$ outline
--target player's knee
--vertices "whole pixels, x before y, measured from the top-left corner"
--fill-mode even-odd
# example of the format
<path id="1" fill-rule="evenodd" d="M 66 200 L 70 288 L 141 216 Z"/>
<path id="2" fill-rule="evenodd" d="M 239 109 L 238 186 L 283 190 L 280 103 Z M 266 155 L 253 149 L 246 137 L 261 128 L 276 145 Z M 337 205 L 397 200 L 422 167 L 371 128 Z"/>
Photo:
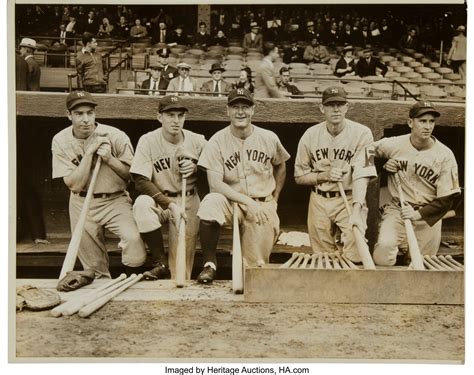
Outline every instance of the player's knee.
<path id="1" fill-rule="evenodd" d="M 225 214 L 224 216 L 225 207 L 228 203 L 227 198 L 221 194 L 217 193 L 210 193 L 205 196 L 200 205 L 197 215 L 201 221 L 214 222 L 220 223 L 218 225 L 223 225 L 225 221 Z"/>
<path id="2" fill-rule="evenodd" d="M 134 213 L 137 212 L 150 209 L 151 207 L 155 206 L 155 202 L 154 199 L 147 195 L 141 195 L 137 197 L 133 206 L 133 209 Z"/>
<path id="3" fill-rule="evenodd" d="M 393 255 L 393 248 L 391 247 L 384 247 L 380 244 L 377 244 L 376 248 L 374 249 L 373 256 L 374 263 L 377 265 L 386 266 L 391 266 L 395 265 L 396 261 L 396 256 L 397 255 Z M 396 250 L 395 253 L 396 254 Z"/>

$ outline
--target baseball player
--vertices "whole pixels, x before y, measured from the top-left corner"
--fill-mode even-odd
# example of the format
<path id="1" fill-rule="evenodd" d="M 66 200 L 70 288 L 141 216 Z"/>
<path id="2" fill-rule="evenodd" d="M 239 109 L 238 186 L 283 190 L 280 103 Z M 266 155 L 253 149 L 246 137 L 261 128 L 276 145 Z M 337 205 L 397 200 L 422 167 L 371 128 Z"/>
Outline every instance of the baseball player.
<path id="1" fill-rule="evenodd" d="M 250 92 L 242 88 L 230 91 L 228 98 L 227 111 L 231 124 L 212 136 L 201 155 L 198 165 L 206 170 L 211 193 L 205 196 L 199 208 L 198 215 L 201 220 L 200 227 L 200 236 L 205 267 L 198 277 L 199 283 L 211 283 L 214 279 L 217 268 L 216 255 L 216 248 L 221 226 L 232 223 L 233 213 L 233 201 L 238 203 L 238 213 L 241 230 L 242 248 L 244 264 L 251 266 L 267 263 L 274 243 L 279 235 L 279 219 L 276 212 L 278 199 L 285 180 L 286 172 L 286 161 L 290 156 L 274 133 L 256 126 L 251 123 L 254 112 L 254 101 Z"/>
<path id="2" fill-rule="evenodd" d="M 436 121 L 440 114 L 429 101 L 421 101 L 414 104 L 409 111 L 408 126 L 412 129 L 410 134 L 382 139 L 367 146 L 359 158 L 363 166 L 354 194 L 354 225 L 361 225 L 360 206 L 364 199 L 369 179 L 375 176 L 374 158 L 388 159 L 383 168 L 389 172 L 388 179 L 389 203 L 384 206 L 378 238 L 373 254 L 374 262 L 379 265 L 395 265 L 398 250 L 403 244 L 406 249 L 406 234 L 403 220 L 408 218 L 412 221 L 422 255 L 435 255 L 439 249 L 441 238 L 441 218 L 451 209 L 455 197 L 460 194 L 457 163 L 451 150 L 431 135 Z M 397 174 L 407 205 L 400 206 L 396 174 Z"/>
<path id="3" fill-rule="evenodd" d="M 83 235 L 81 241 L 78 256 L 85 270 L 93 269 L 97 277 L 110 277 L 108 256 L 104 241 L 104 227 L 120 237 L 119 245 L 122 249 L 122 264 L 131 267 L 138 267 L 144 264 L 146 257 L 146 251 L 133 217 L 130 197 L 125 191 L 129 177 L 129 169 L 133 156 L 133 149 L 127 135 L 117 128 L 95 122 L 95 108 L 97 104 L 89 92 L 73 91 L 67 97 L 66 102 L 68 117 L 72 124 L 55 135 L 52 141 L 52 170 L 53 178 L 62 178 L 70 191 L 69 210 L 72 232 L 77 222 L 88 190 L 92 172 L 99 157 L 103 160 L 97 177 Z"/>
<path id="4" fill-rule="evenodd" d="M 336 229 L 340 230 L 343 254 L 355 263 L 361 261 L 352 232 L 348 213 L 346 209 L 338 187 L 339 181 L 343 185 L 349 204 L 352 204 L 352 188 L 353 180 L 357 171 L 354 164 L 356 154 L 368 144 L 374 141 L 370 128 L 345 118 L 348 108 L 348 104 L 345 91 L 340 87 L 329 87 L 323 92 L 320 110 L 325 115 L 325 121 L 309 128 L 304 134 L 299 143 L 295 163 L 295 179 L 297 184 L 311 186 L 311 190 L 307 222 L 311 245 L 314 252 L 329 251 L 336 251 L 341 247 L 339 241 L 336 242 Z M 367 209 L 364 202 L 363 207 L 363 216 L 367 216 Z M 366 233 L 363 227 L 361 233 Z"/>
<path id="5" fill-rule="evenodd" d="M 190 279 L 193 265 L 196 239 L 199 228 L 199 220 L 196 215 L 200 201 L 197 191 L 197 162 L 206 142 L 204 136 L 194 133 L 183 128 L 188 109 L 180 97 L 174 96 L 165 96 L 160 100 L 157 118 L 161 123 L 161 127 L 142 136 L 138 143 L 135 156 L 132 163 L 131 172 L 137 191 L 141 194 L 136 200 L 133 207 L 134 217 L 140 232 L 151 253 L 153 262 L 153 270 L 144 273 L 144 278 L 151 280 L 170 278 L 170 273 L 174 279 L 178 239 L 179 221 L 182 215 L 187 219 L 186 230 L 186 277 Z M 165 254 L 161 226 L 170 221 L 168 238 L 169 244 L 168 256 Z M 186 178 L 186 216 L 180 207 L 182 178 Z M 174 220 L 170 220 L 170 211 Z"/>

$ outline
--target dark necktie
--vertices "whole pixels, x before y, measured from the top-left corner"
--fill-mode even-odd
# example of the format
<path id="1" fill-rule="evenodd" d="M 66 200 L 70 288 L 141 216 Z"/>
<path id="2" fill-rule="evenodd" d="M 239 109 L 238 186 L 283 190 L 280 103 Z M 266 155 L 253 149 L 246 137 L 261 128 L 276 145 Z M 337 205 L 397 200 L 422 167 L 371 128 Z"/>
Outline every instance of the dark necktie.
<path id="1" fill-rule="evenodd" d="M 215 94 L 213 95 L 215 96 L 220 96 L 218 95 L 219 91 L 219 87 L 218 82 L 215 82 L 214 93 L 217 93 Z"/>

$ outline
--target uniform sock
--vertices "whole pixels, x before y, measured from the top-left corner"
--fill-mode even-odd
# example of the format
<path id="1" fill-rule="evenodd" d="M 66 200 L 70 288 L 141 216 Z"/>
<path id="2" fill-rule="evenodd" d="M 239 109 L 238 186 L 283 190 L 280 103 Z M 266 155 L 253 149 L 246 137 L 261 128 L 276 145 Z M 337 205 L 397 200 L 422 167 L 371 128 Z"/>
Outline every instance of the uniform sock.
<path id="1" fill-rule="evenodd" d="M 141 233 L 142 237 L 148 248 L 151 254 L 152 260 L 155 265 L 158 262 L 168 266 L 168 258 L 164 251 L 163 238 L 162 234 L 161 229 L 157 229 L 150 232 L 145 233 Z"/>
<path id="2" fill-rule="evenodd" d="M 204 264 L 211 262 L 217 265 L 216 253 L 217 243 L 219 238 L 220 230 L 220 226 L 217 222 L 201 221 L 200 224 L 200 234 L 201 246 L 203 254 L 203 260 Z"/>

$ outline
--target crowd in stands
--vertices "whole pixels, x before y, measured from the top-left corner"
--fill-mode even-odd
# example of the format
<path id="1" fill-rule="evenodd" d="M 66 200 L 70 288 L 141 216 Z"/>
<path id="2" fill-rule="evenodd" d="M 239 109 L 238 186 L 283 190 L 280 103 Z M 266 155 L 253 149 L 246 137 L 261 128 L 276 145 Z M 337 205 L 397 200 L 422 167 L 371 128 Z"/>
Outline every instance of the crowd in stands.
<path id="1" fill-rule="evenodd" d="M 244 51 L 262 51 L 265 43 L 271 43 L 280 47 L 281 56 L 285 64 L 299 63 L 308 64 L 328 64 L 336 51 L 341 56 L 333 72 L 335 76 L 356 75 L 362 77 L 370 75 L 377 69 L 378 74 L 385 75 L 387 67 L 372 55 L 372 50 L 386 50 L 390 48 L 416 51 L 433 60 L 438 59 L 440 44 L 444 42 L 444 52 L 448 52 L 460 24 L 465 21 L 465 11 L 434 10 L 429 12 L 406 12 L 400 17 L 400 11 L 366 11 L 367 8 L 352 6 L 348 8 L 317 5 L 299 6 L 212 6 L 210 25 L 200 22 L 196 29 L 188 23 L 183 22 L 182 13 L 166 12 L 161 6 L 95 5 L 22 5 L 17 17 L 16 36 L 35 35 L 49 36 L 53 42 L 52 48 L 65 48 L 72 43 L 70 38 L 81 38 L 84 33 L 90 33 L 98 39 L 116 39 L 139 42 L 145 39 L 162 48 L 181 46 L 206 50 L 211 46 L 220 46 L 226 48 L 237 41 Z M 463 58 L 454 54 L 454 58 L 447 61 L 456 71 Z M 245 80 L 249 78 L 249 71 L 241 70 L 242 85 L 250 85 Z M 178 78 L 180 70 L 178 66 L 172 78 Z M 466 42 L 457 38 L 456 43 L 460 45 Z M 358 56 L 353 55 L 355 47 L 360 52 Z"/>

